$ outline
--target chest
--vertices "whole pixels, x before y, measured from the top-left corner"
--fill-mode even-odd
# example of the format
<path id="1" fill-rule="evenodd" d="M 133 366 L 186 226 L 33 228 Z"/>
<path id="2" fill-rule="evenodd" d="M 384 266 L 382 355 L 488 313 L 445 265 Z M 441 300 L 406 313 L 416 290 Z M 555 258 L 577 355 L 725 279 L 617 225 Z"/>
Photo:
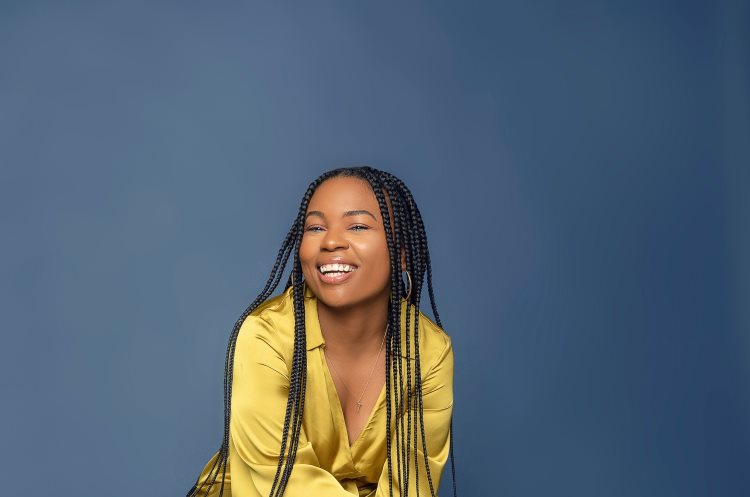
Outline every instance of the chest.
<path id="1" fill-rule="evenodd" d="M 327 377 L 333 385 L 336 395 L 334 400 L 341 413 L 343 422 L 346 427 L 347 441 L 350 447 L 357 441 L 368 423 L 381 398 L 385 384 L 385 358 L 381 356 L 371 363 L 353 361 L 347 362 L 338 361 L 324 353 Z"/>
<path id="2" fill-rule="evenodd" d="M 347 364 L 329 363 L 321 347 L 308 352 L 308 369 L 303 427 L 307 438 L 312 444 L 321 466 L 340 479 L 351 478 L 377 482 L 386 460 L 386 440 L 395 425 L 395 409 L 392 400 L 392 413 L 391 426 L 386 430 L 385 357 L 381 358 L 372 370 L 372 374 L 367 385 L 372 363 L 359 368 Z"/>

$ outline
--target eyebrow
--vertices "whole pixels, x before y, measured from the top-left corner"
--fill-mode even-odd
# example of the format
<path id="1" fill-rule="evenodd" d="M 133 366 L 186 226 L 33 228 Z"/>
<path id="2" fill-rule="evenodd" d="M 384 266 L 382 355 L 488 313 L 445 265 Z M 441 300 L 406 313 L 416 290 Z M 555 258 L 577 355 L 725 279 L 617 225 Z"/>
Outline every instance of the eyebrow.
<path id="1" fill-rule="evenodd" d="M 377 221 L 377 218 L 368 210 L 361 209 L 359 210 L 352 210 L 346 211 L 342 214 L 342 218 L 344 217 L 361 215 L 366 214 L 370 216 Z M 306 215 L 306 219 L 311 216 L 315 215 L 325 219 L 325 215 L 320 211 L 315 210 L 309 211 Z"/>

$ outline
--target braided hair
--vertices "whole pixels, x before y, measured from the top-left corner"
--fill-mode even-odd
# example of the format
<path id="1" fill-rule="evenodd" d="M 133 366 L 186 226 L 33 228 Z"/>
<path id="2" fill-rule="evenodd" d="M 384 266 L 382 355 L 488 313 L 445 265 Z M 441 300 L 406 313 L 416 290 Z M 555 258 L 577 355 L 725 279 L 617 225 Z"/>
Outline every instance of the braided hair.
<path id="1" fill-rule="evenodd" d="M 389 484 L 389 495 L 393 496 L 393 471 L 397 474 L 399 484 L 404 485 L 400 495 L 408 495 L 410 468 L 408 458 L 413 454 L 415 468 L 419 468 L 417 449 L 418 429 L 420 430 L 426 473 L 432 497 L 437 495 L 430 472 L 424 427 L 418 329 L 422 283 L 426 274 L 430 301 L 436 324 L 442 328 L 434 296 L 431 265 L 425 229 L 420 212 L 409 189 L 400 179 L 390 173 L 367 166 L 334 168 L 322 174 L 309 185 L 302 199 L 296 219 L 283 242 L 270 275 L 262 291 L 240 316 L 231 332 L 225 360 L 224 385 L 224 433 L 219 455 L 204 482 L 191 488 L 186 497 L 195 497 L 207 483 L 206 496 L 221 472 L 222 478 L 219 496 L 223 495 L 229 451 L 229 434 L 234 354 L 237 339 L 241 325 L 251 312 L 269 298 L 279 284 L 290 255 L 294 255 L 293 267 L 285 289 L 292 287 L 295 318 L 294 343 L 291 376 L 278 464 L 269 497 L 282 497 L 293 468 L 302 424 L 307 374 L 306 339 L 304 313 L 304 284 L 299 254 L 307 208 L 315 190 L 325 180 L 336 177 L 355 177 L 367 182 L 374 193 L 380 208 L 390 257 L 391 275 L 391 296 L 388 308 L 388 324 L 386 338 L 386 374 L 390 370 L 386 383 L 386 447 Z M 411 352 L 410 342 L 414 341 L 414 371 L 408 358 L 403 367 L 400 357 L 402 341 L 400 302 L 407 298 L 405 341 L 408 357 Z M 393 414 L 391 407 L 392 398 L 397 412 L 406 412 L 406 427 L 402 415 L 395 424 L 395 448 L 389 432 Z M 453 444 L 453 428 L 451 419 L 449 437 L 453 493 L 456 497 L 455 467 Z M 407 269 L 411 277 L 411 287 L 407 293 L 401 274 L 400 256 L 403 250 Z M 419 470 L 414 475 L 416 492 L 419 496 Z M 414 323 L 410 332 L 410 308 L 414 313 Z M 404 378 L 409 386 L 413 384 L 415 389 L 407 388 L 404 400 Z M 389 214 L 387 201 L 393 212 L 393 227 Z M 396 459 L 394 469 L 393 452 Z"/>

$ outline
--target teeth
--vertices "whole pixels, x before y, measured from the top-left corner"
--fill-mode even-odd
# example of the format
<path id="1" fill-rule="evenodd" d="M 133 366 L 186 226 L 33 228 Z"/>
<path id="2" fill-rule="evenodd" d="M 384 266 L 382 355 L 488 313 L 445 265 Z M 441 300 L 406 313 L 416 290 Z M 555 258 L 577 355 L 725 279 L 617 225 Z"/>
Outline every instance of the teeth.
<path id="1" fill-rule="evenodd" d="M 326 264 L 319 267 L 319 271 L 323 273 L 337 273 L 333 275 L 339 275 L 344 272 L 351 272 L 356 268 L 347 264 Z"/>

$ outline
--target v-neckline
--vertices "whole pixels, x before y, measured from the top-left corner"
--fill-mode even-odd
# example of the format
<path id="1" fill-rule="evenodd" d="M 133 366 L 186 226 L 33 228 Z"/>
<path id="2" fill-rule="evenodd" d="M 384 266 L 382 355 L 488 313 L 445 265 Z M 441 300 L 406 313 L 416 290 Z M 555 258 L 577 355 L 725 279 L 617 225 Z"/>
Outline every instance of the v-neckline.
<path id="1" fill-rule="evenodd" d="M 343 445 L 347 448 L 350 461 L 354 464 L 353 457 L 353 451 L 358 445 L 364 434 L 371 426 L 374 421 L 376 413 L 382 408 L 385 403 L 386 384 L 388 381 L 388 372 L 377 399 L 366 421 L 356 439 L 350 445 L 348 429 L 341 402 L 335 383 L 324 352 L 325 344 L 319 320 L 317 305 L 317 299 L 309 288 L 305 287 L 305 296 L 309 298 L 310 306 L 305 305 L 306 315 L 306 333 L 312 332 L 312 343 L 310 342 L 308 334 L 308 347 L 318 347 L 319 355 L 325 375 L 329 384 L 329 388 L 333 388 L 333 395 L 337 409 L 331 408 L 337 411 L 333 416 L 338 416 L 339 421 L 343 426 Z M 402 299 L 402 319 L 403 317 L 403 306 L 406 300 Z"/>
<path id="2" fill-rule="evenodd" d="M 337 408 L 337 414 L 343 427 L 344 442 L 351 455 L 354 449 L 372 423 L 376 412 L 379 410 L 384 400 L 385 391 L 386 387 L 386 383 L 384 382 L 376 401 L 371 410 L 365 423 L 354 441 L 350 445 L 348 428 L 346 424 L 346 419 L 344 415 L 340 397 L 336 386 L 324 352 L 324 347 L 320 347 L 320 353 L 321 359 L 323 363 L 325 372 L 330 386 L 333 390 L 333 394 Z"/>

